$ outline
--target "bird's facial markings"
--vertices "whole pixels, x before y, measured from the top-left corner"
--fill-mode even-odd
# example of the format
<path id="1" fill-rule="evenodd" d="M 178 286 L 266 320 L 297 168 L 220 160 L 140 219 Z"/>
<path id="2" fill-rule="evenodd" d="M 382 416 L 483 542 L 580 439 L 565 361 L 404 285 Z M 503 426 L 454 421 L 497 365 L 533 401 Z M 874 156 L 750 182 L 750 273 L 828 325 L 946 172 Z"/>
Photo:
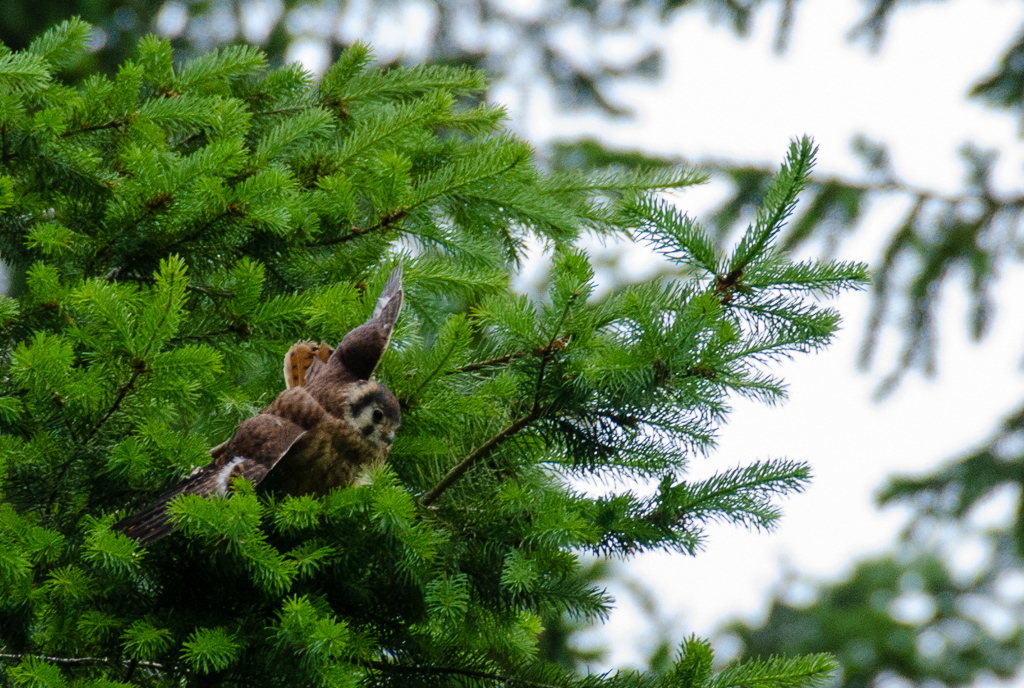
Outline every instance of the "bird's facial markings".
<path id="1" fill-rule="evenodd" d="M 374 385 L 356 399 L 350 402 L 349 406 L 351 415 L 355 418 L 360 416 L 365 409 L 374 402 L 378 391 Z M 368 387 L 369 385 L 363 386 Z"/>
<path id="2" fill-rule="evenodd" d="M 380 423 L 384 418 L 384 414 L 376 400 L 371 400 L 370 404 L 362 408 L 360 414 L 353 418 L 353 425 L 363 437 L 370 438 L 376 433 L 381 430 Z"/>
<path id="3" fill-rule="evenodd" d="M 355 435 L 371 447 L 375 447 L 374 451 L 386 451 L 392 443 L 401 419 L 401 412 L 397 400 L 384 385 L 374 380 L 362 380 L 349 385 L 345 390 L 342 403 L 344 418 Z"/>
<path id="4" fill-rule="evenodd" d="M 399 424 L 395 414 L 390 412 L 388 401 L 384 393 L 378 390 L 374 394 L 375 398 L 369 404 L 362 408 L 360 414 L 351 418 L 352 427 L 367 441 L 378 446 L 390 446 L 394 438 L 395 432 Z"/>

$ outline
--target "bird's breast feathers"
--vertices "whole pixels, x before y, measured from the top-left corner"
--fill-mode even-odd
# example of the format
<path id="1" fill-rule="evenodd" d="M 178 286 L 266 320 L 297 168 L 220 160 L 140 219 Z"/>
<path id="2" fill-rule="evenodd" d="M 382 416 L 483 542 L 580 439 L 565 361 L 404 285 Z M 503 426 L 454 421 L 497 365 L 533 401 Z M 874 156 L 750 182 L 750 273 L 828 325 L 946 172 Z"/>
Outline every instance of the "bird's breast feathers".
<path id="1" fill-rule="evenodd" d="M 346 421 L 326 414 L 313 430 L 306 433 L 281 460 L 274 474 L 274 484 L 283 492 L 289 494 L 325 494 L 333 488 L 354 483 L 365 468 L 382 462 L 387 458 L 388 448 L 369 441 L 361 433 L 355 432 Z"/>

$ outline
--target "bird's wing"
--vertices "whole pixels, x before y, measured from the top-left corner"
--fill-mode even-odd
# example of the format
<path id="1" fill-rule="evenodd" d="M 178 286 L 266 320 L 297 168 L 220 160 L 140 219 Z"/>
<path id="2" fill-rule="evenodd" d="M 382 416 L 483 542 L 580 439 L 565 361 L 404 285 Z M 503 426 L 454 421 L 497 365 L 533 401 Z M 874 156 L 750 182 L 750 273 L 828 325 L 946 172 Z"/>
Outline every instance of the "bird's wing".
<path id="1" fill-rule="evenodd" d="M 400 314 L 404 300 L 402 285 L 402 267 L 400 263 L 391 273 L 378 300 L 372 316 L 368 321 L 347 333 L 332 356 L 333 359 L 337 359 L 348 373 L 356 379 L 369 379 L 389 345 L 394 328 Z"/>
<path id="2" fill-rule="evenodd" d="M 229 492 L 233 478 L 242 477 L 257 485 L 292 447 L 323 415 L 323 411 L 303 388 L 283 392 L 268 410 L 242 422 L 231 439 L 219 452 L 211 463 L 195 471 L 145 509 L 114 524 L 113 528 L 135 539 L 143 546 L 169 535 L 175 528 L 167 513 L 167 504 L 178 495 L 192 494 L 204 497 Z"/>
<path id="3" fill-rule="evenodd" d="M 390 323 L 390 328 L 396 323 L 402 304 L 402 283 L 403 265 L 399 263 L 390 274 L 375 307 L 371 320 L 377 320 Z M 393 315 L 389 314 L 393 310 Z M 397 301 L 394 300 L 397 295 Z"/>
<path id="4" fill-rule="evenodd" d="M 341 346 L 354 346 L 362 356 L 367 348 L 371 359 L 374 355 L 374 349 L 379 350 L 368 373 L 362 378 L 352 370 L 358 379 L 368 379 L 380 358 L 388 348 L 392 331 L 400 313 L 404 299 L 402 289 L 402 265 L 400 264 L 391 272 L 378 300 L 371 318 L 364 324 L 349 333 L 358 332 L 360 336 L 350 339 L 347 334 Z M 301 341 L 292 345 L 284 357 L 284 377 L 287 388 L 306 385 L 324 369 L 334 350 L 325 343 L 316 344 L 310 341 Z M 364 364 L 356 367 L 363 368 Z"/>
<path id="5" fill-rule="evenodd" d="M 316 344 L 309 341 L 302 341 L 293 344 L 286 354 L 284 360 L 284 377 L 287 388 L 306 385 L 324 366 L 334 350 L 325 343 Z"/>

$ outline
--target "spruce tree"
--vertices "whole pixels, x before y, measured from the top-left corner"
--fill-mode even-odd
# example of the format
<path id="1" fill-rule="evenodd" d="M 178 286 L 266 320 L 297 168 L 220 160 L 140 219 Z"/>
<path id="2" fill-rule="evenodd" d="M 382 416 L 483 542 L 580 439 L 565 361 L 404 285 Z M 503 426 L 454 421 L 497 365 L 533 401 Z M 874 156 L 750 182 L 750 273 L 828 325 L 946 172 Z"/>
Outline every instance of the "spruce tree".
<path id="1" fill-rule="evenodd" d="M 176 64 L 168 42 L 147 36 L 113 78 L 95 75 L 71 87 L 58 75 L 83 56 L 89 26 L 69 20 L 18 52 L 0 51 L 0 251 L 18 278 L 0 302 L 0 658 L 5 686 L 203 685 L 753 686 L 799 688 L 825 679 L 834 665 L 827 655 L 764 658 L 713 671 L 710 644 L 689 638 L 663 674 L 574 675 L 537 654 L 543 614 L 605 619 L 612 601 L 580 572 L 582 555 L 625 558 L 650 549 L 697 553 L 706 523 L 718 520 L 770 530 L 780 516 L 777 498 L 805 487 L 810 467 L 788 460 L 760 461 L 701 480 L 686 480 L 687 463 L 710 449 L 735 393 L 773 404 L 786 389 L 764 364 L 827 345 L 840 317 L 816 299 L 864 283 L 865 266 L 835 262 L 793 262 L 776 242 L 814 163 L 809 139 L 794 141 L 751 226 L 729 252 L 718 249 L 699 226 L 658 193 L 700 183 L 706 176 L 691 169 L 545 174 L 533 164 L 531 148 L 502 129 L 503 110 L 479 101 L 485 78 L 471 69 L 433 66 L 379 70 L 363 44 L 347 49 L 318 82 L 295 65 L 268 71 L 261 51 L 238 45 Z M 110 528 L 117 518 L 140 508 L 209 457 L 207 452 L 280 392 L 282 355 L 296 339 L 334 342 L 368 316 L 390 268 L 403 262 L 407 304 L 377 374 L 401 400 L 404 420 L 387 464 L 371 473 L 368 485 L 338 489 L 323 498 L 265 493 L 239 479 L 227 498 L 179 498 L 170 509 L 181 531 L 145 549 Z M 598 300 L 588 257 L 576 244 L 583 234 L 644 241 L 681 267 L 684 278 L 627 285 Z M 551 280 L 542 298 L 516 294 L 509 283 L 532 237 L 552 251 Z"/>

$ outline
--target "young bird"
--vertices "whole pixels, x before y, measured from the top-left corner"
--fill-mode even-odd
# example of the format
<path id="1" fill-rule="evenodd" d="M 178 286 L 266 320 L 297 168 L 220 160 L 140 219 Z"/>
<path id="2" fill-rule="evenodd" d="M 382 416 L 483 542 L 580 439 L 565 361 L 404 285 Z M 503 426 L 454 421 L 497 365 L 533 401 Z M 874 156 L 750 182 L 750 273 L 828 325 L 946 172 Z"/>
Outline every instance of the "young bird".
<path id="1" fill-rule="evenodd" d="M 403 301 L 401 264 L 392 271 L 369 321 L 348 332 L 334 351 L 324 343 L 298 342 L 285 355 L 284 375 L 287 387 L 265 411 L 240 423 L 231 439 L 210 451 L 213 459 L 208 465 L 199 468 L 141 512 L 118 521 L 113 527 L 145 545 L 171 534 L 175 527 L 166 514 L 169 501 L 181 494 L 211 495 L 228 493 L 233 479 L 242 476 L 257 485 L 269 474 L 275 488 L 292 495 L 311 494 L 322 495 L 336 487 L 354 484 L 364 470 L 385 462 L 401 419 L 398 399 L 383 385 L 370 377 L 388 347 Z"/>

